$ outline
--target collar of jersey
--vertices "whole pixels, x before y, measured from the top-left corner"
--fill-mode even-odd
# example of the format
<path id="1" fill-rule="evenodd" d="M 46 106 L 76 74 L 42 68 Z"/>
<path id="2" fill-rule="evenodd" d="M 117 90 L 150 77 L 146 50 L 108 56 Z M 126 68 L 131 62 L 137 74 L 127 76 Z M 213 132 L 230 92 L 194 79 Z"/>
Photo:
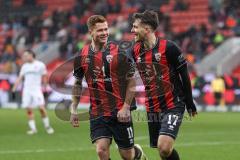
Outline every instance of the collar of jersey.
<path id="1" fill-rule="evenodd" d="M 144 46 L 143 42 L 141 42 L 140 55 L 138 56 L 141 56 L 145 53 L 155 48 L 159 42 L 159 39 L 158 36 L 155 44 L 152 48 L 148 49 L 145 49 Z"/>
<path id="2" fill-rule="evenodd" d="M 110 43 L 112 42 L 108 41 L 106 45 L 106 48 L 105 48 L 100 51 L 96 51 L 93 49 L 91 43 L 90 45 L 90 49 L 93 53 L 104 52 L 110 47 Z"/>
<path id="3" fill-rule="evenodd" d="M 159 38 L 157 36 L 156 38 L 156 42 L 153 47 L 149 49 L 145 49 L 144 46 L 143 41 L 141 44 L 142 47 L 141 47 L 144 52 L 150 51 L 151 50 L 155 48 L 159 42 Z"/>

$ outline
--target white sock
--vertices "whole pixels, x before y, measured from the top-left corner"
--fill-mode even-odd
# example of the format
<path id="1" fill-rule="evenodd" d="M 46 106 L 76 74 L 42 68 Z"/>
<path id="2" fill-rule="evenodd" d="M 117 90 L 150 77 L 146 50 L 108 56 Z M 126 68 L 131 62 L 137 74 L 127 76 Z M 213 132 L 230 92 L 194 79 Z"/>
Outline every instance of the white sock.
<path id="1" fill-rule="evenodd" d="M 45 118 L 42 118 L 43 123 L 45 128 L 49 128 L 50 127 L 49 118 L 47 117 L 43 117 Z"/>
<path id="2" fill-rule="evenodd" d="M 28 124 L 31 130 L 36 131 L 36 127 L 35 120 L 30 120 L 29 119 Z"/>

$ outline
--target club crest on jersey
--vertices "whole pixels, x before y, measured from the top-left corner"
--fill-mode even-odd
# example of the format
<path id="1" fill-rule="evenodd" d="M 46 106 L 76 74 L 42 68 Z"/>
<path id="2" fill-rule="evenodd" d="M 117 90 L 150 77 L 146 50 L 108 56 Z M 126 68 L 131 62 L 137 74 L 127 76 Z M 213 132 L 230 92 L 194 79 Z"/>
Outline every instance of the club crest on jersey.
<path id="1" fill-rule="evenodd" d="M 160 61 L 161 59 L 161 53 L 155 53 L 155 57 L 156 61 Z"/>
<path id="2" fill-rule="evenodd" d="M 112 55 L 107 55 L 106 58 L 107 62 L 110 63 L 112 61 L 113 57 Z"/>
<path id="3" fill-rule="evenodd" d="M 141 61 L 141 57 L 138 57 L 137 59 L 137 63 L 140 63 Z"/>

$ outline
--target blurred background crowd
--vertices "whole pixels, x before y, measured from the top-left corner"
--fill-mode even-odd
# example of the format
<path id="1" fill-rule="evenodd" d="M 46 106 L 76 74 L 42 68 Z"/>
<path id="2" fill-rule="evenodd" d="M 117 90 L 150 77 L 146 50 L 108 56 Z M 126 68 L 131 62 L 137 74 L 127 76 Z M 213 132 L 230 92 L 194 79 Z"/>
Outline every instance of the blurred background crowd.
<path id="1" fill-rule="evenodd" d="M 224 43 L 233 38 L 238 38 L 240 35 L 240 1 L 234 0 L 50 0 L 0 0 L 0 102 L 0 106 L 12 101 L 10 89 L 22 64 L 21 56 L 24 50 L 30 48 L 35 50 L 38 58 L 45 62 L 50 75 L 55 70 L 57 66 L 73 56 L 77 52 L 81 50 L 84 44 L 89 42 L 89 37 L 86 24 L 87 19 L 90 15 L 97 14 L 105 15 L 108 20 L 110 28 L 110 40 L 119 41 L 131 41 L 134 36 L 130 33 L 131 27 L 131 15 L 136 12 L 141 12 L 147 9 L 152 9 L 158 12 L 160 21 L 160 25 L 155 33 L 161 37 L 175 41 L 180 46 L 188 61 L 189 65 L 194 97 L 199 104 L 208 105 L 240 105 L 240 62 L 227 72 L 217 70 L 201 73 L 196 70 L 196 65 L 200 64 L 208 57 L 214 54 Z M 232 50 L 222 51 L 224 55 L 220 58 L 225 59 Z M 219 92 L 223 95 L 219 101 L 215 96 L 215 92 Z M 219 60 L 212 57 L 212 63 Z M 48 95 L 52 94 L 53 90 L 48 90 Z M 237 51 L 240 56 L 240 51 L 236 46 Z M 143 100 L 139 99 L 139 103 L 143 103 Z M 21 93 L 19 88 L 19 94 Z"/>

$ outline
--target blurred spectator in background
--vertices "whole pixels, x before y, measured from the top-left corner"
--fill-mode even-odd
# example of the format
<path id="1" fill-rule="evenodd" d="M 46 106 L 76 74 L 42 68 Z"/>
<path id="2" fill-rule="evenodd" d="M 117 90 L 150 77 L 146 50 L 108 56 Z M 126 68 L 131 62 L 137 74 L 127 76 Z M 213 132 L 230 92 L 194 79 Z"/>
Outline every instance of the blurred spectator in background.
<path id="1" fill-rule="evenodd" d="M 213 42 L 214 42 L 215 47 L 216 47 L 224 41 L 224 37 L 220 31 L 218 29 L 215 34 Z"/>
<path id="2" fill-rule="evenodd" d="M 175 6 L 174 7 L 174 11 L 184 11 L 188 9 L 189 8 L 189 4 L 184 0 L 176 0 Z"/>
<path id="3" fill-rule="evenodd" d="M 0 0 L 0 8 L 10 7 L 12 5 L 12 1 L 10 0 Z"/>
<path id="4" fill-rule="evenodd" d="M 6 80 L 0 80 L 0 96 L 1 94 L 0 99 L 0 107 L 4 106 L 8 101 L 9 100 L 9 96 L 8 92 L 10 88 L 10 85 L 8 81 Z"/>
<path id="5" fill-rule="evenodd" d="M 25 0 L 23 1 L 24 5 L 26 5 L 32 6 L 36 5 L 36 0 Z"/>
<path id="6" fill-rule="evenodd" d="M 218 74 L 214 80 L 212 80 L 211 84 L 212 92 L 214 93 L 215 101 L 215 105 L 224 105 L 224 98 L 225 86 L 224 79 L 219 75 Z"/>

